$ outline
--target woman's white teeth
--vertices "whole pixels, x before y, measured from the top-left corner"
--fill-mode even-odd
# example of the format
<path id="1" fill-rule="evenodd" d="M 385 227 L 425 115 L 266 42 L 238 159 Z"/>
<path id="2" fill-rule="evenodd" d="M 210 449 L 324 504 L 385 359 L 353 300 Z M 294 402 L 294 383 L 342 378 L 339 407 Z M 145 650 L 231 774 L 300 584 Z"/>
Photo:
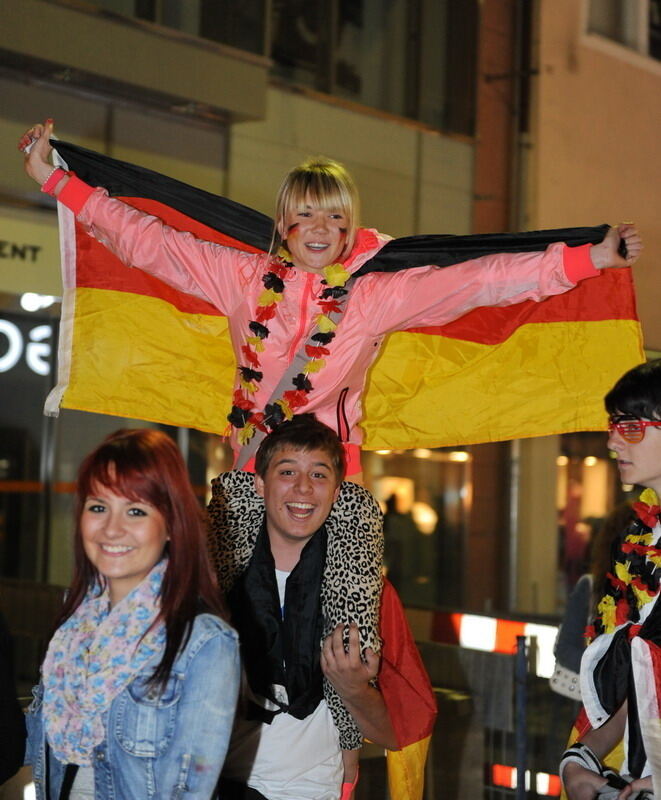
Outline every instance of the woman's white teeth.
<path id="1" fill-rule="evenodd" d="M 113 545 L 101 545 L 101 548 L 105 551 L 111 553 L 125 553 L 131 551 L 133 548 L 129 546 Z"/>
<path id="2" fill-rule="evenodd" d="M 316 250 L 322 250 L 326 249 L 329 245 L 322 243 L 309 243 L 306 245 L 309 249 Z"/>

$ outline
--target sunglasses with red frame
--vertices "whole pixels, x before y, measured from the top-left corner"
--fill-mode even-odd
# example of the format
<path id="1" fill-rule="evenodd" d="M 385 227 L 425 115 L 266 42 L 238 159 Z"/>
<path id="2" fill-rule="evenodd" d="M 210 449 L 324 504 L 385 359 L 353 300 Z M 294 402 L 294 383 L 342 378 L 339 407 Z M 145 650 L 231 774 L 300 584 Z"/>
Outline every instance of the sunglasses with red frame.
<path id="1" fill-rule="evenodd" d="M 627 443 L 637 443 L 643 440 L 646 427 L 661 427 L 661 420 L 649 420 L 623 415 L 615 415 L 609 417 L 608 424 L 608 431 L 611 435 L 615 430 Z"/>

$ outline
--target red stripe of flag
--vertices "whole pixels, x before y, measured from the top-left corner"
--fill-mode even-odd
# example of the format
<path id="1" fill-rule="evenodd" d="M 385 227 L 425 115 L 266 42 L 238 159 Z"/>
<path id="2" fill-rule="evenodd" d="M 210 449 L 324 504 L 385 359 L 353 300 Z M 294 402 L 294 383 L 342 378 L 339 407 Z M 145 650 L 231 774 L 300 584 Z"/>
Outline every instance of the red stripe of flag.
<path id="1" fill-rule="evenodd" d="M 568 293 L 548 298 L 542 303 L 527 301 L 503 308 L 481 307 L 446 325 L 412 328 L 409 332 L 436 335 L 490 345 L 502 343 L 524 324 L 575 321 L 594 321 L 622 319 L 636 320 L 636 313 L 630 269 L 609 269 L 598 276 L 584 281 Z M 166 300 L 182 312 L 221 315 L 215 306 L 169 287 L 161 281 L 138 270 L 127 270 L 119 260 L 85 234 L 77 233 L 77 244 L 80 253 L 88 257 L 79 259 L 77 286 L 124 291 Z M 175 229 L 189 232 L 201 239 L 248 252 L 258 253 L 262 251 L 201 223 L 176 210 L 156 201 L 142 198 L 119 198 L 139 209 L 158 217 Z"/>
<path id="2" fill-rule="evenodd" d="M 599 276 L 585 280 L 567 293 L 548 298 L 542 303 L 527 301 L 503 308 L 481 307 L 446 325 L 410 329 L 410 332 L 438 335 L 485 344 L 498 344 L 506 340 L 523 324 L 558 322 L 615 320 L 620 319 L 637 320 L 631 273 L 630 269 L 606 269 Z"/>
<path id="3" fill-rule="evenodd" d="M 216 307 L 206 301 L 175 289 L 157 278 L 137 269 L 127 269 L 118 258 L 84 232 L 80 227 L 76 225 L 77 269 L 76 283 L 78 287 L 113 290 L 165 300 L 184 313 L 224 316 Z M 201 239 L 248 252 L 257 253 L 261 251 L 194 220 L 178 211 L 153 200 L 132 197 L 120 199 L 137 208 L 158 217 L 175 229 L 189 232 Z"/>
<path id="4" fill-rule="evenodd" d="M 112 253 L 88 235 L 77 225 L 76 230 L 77 263 L 76 276 L 76 286 L 80 288 L 90 288 L 116 291 L 161 299 L 167 301 L 183 313 L 203 314 L 217 316 L 223 316 L 219 310 L 209 302 L 177 290 L 155 277 L 139 269 L 129 269 Z"/>

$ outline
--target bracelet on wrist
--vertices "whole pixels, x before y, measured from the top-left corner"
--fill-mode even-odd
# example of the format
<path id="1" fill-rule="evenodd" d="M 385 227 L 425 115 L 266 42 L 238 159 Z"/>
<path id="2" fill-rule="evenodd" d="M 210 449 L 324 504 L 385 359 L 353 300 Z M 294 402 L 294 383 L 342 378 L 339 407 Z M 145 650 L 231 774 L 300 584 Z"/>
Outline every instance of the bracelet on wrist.
<path id="1" fill-rule="evenodd" d="M 40 187 L 42 191 L 45 191 L 43 187 L 47 187 L 53 175 L 58 171 L 59 167 L 55 166 L 50 171 L 46 177 L 44 181 L 41 182 Z"/>
<path id="2" fill-rule="evenodd" d="M 61 180 L 65 177 L 69 175 L 69 173 L 60 167 L 54 167 L 41 186 L 41 192 L 54 197 L 54 191 Z"/>

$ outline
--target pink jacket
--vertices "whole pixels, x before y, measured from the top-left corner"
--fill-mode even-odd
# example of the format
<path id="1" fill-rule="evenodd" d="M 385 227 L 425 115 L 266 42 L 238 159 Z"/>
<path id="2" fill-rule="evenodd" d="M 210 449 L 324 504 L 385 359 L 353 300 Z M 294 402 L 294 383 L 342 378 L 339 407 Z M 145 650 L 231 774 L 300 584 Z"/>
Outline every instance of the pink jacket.
<path id="1" fill-rule="evenodd" d="M 358 425 L 362 415 L 361 398 L 368 372 L 387 333 L 414 327 L 446 324 L 478 306 L 503 306 L 531 299 L 536 301 L 570 290 L 580 279 L 598 274 L 590 259 L 589 245 L 573 248 L 555 243 L 542 252 L 486 256 L 441 269 L 430 265 L 391 273 L 370 273 L 355 282 L 324 368 L 313 376 L 314 389 L 305 408 L 338 432 L 344 440 L 360 446 L 362 433 Z M 196 239 L 192 234 L 173 230 L 154 217 L 137 210 L 72 176 L 57 199 L 72 209 L 87 232 L 114 252 L 123 263 L 143 269 L 182 291 L 207 300 L 228 317 L 234 351 L 241 364 L 240 349 L 249 334 L 248 324 L 254 317 L 268 256 L 247 253 Z M 310 332 L 318 309 L 313 299 L 321 291 L 322 276 L 294 269 L 286 282 L 282 301 L 277 306 L 277 315 L 267 323 L 270 331 L 262 359 L 263 378 L 254 399 L 257 408 L 262 410 L 293 357 Z M 383 247 L 390 238 L 371 229 L 360 229 L 353 249 L 344 266 L 352 273 Z"/>

